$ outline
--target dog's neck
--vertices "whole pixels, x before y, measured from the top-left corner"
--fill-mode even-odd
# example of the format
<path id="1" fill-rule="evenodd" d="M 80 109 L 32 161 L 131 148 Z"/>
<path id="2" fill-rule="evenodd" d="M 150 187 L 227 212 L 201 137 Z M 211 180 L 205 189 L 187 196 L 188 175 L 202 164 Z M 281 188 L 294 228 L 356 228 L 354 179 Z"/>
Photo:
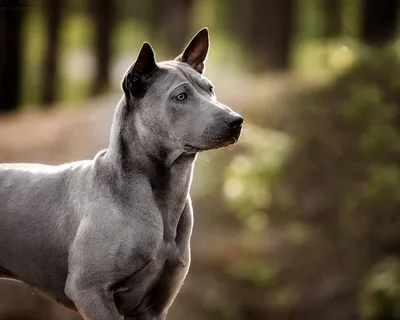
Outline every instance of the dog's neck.
<path id="1" fill-rule="evenodd" d="M 191 167 L 196 157 L 196 154 L 187 154 L 181 149 L 169 149 L 158 142 L 156 134 L 150 134 L 146 136 L 141 135 L 142 131 L 139 127 L 143 125 L 135 121 L 135 116 L 129 113 L 135 112 L 134 107 L 128 106 L 125 97 L 123 96 L 116 108 L 112 125 L 110 137 L 110 144 L 107 152 L 113 158 L 113 162 L 118 165 L 120 169 L 127 173 L 130 171 L 138 169 L 145 170 L 149 174 L 153 171 L 154 167 L 163 167 L 171 169 L 178 164 L 181 166 L 184 161 L 188 166 Z"/>
<path id="2" fill-rule="evenodd" d="M 152 197 L 158 208 L 164 222 L 164 236 L 167 238 L 175 238 L 177 230 L 177 226 L 182 212 L 188 200 L 189 193 L 196 154 L 185 154 L 180 151 L 174 151 L 168 152 L 164 150 L 159 150 L 158 154 L 149 153 L 149 140 L 141 138 L 139 133 L 129 136 L 129 142 L 124 132 L 124 126 L 129 125 L 134 126 L 133 122 L 126 122 L 128 109 L 124 97 L 120 102 L 115 112 L 111 133 L 110 145 L 107 151 L 106 157 L 119 177 L 119 183 L 129 190 L 129 184 L 136 183 L 143 185 L 147 185 L 147 189 Z M 132 194 L 133 198 L 137 195 Z"/>

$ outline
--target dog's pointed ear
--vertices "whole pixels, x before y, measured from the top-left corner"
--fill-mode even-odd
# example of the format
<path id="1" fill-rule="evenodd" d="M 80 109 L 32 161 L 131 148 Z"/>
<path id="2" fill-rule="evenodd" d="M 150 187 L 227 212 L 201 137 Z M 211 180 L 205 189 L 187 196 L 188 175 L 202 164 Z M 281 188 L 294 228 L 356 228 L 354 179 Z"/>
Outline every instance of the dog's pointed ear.
<path id="1" fill-rule="evenodd" d="M 209 33 L 208 28 L 203 28 L 195 35 L 186 47 L 181 55 L 180 55 L 174 60 L 187 63 L 198 72 L 201 74 L 204 72 L 205 63 L 208 53 L 210 40 L 209 39 Z"/>
<path id="2" fill-rule="evenodd" d="M 148 42 L 144 42 L 142 46 L 136 60 L 128 69 L 123 78 L 122 83 L 122 88 L 125 93 L 132 92 L 136 83 L 144 76 L 148 75 L 158 68 L 155 59 L 155 54 L 151 46 Z"/>
<path id="3" fill-rule="evenodd" d="M 144 42 L 141 48 L 138 56 L 137 59 L 132 66 L 132 72 L 142 76 L 145 75 L 149 74 L 157 68 L 157 65 L 155 59 L 155 55 L 154 51 L 151 46 L 148 42 Z"/>

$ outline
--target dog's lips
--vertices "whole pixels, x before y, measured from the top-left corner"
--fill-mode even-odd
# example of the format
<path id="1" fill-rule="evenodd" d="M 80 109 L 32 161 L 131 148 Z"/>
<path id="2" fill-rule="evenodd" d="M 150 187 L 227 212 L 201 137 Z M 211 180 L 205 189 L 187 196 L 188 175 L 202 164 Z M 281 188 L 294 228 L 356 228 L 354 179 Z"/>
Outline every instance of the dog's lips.
<path id="1" fill-rule="evenodd" d="M 240 134 L 238 134 L 228 139 L 221 142 L 220 140 L 219 143 L 214 145 L 201 147 L 196 147 L 189 144 L 185 144 L 184 148 L 186 152 L 193 153 L 195 153 L 208 150 L 217 149 L 223 148 L 227 146 L 235 143 L 238 141 Z"/>

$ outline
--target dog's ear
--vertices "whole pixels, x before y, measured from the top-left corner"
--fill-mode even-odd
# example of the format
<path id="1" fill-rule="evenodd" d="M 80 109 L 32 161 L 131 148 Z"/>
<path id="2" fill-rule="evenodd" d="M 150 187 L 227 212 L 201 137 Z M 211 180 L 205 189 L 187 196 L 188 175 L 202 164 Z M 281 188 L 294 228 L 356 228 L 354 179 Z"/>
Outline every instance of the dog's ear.
<path id="1" fill-rule="evenodd" d="M 151 46 L 148 42 L 144 42 L 142 46 L 136 60 L 128 69 L 124 76 L 121 84 L 123 91 L 127 94 L 131 94 L 135 95 L 135 91 L 140 90 L 140 85 L 142 82 L 142 77 L 149 75 L 151 73 L 158 68 L 155 59 L 155 54 Z"/>
<path id="2" fill-rule="evenodd" d="M 186 47 L 181 55 L 180 55 L 174 60 L 187 63 L 193 68 L 201 74 L 203 73 L 205 65 L 205 60 L 206 60 L 209 48 L 209 35 L 208 28 L 203 28 L 195 35 Z"/>

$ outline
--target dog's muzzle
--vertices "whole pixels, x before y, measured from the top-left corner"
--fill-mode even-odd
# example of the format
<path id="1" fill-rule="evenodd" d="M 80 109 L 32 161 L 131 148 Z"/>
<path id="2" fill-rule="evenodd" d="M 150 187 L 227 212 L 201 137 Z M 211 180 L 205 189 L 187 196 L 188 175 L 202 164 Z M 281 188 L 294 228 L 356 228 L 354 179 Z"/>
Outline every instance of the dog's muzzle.
<path id="1" fill-rule="evenodd" d="M 208 128 L 203 132 L 202 137 L 203 141 L 197 146 L 186 144 L 184 148 L 186 152 L 190 153 L 194 153 L 207 150 L 223 148 L 238 141 L 241 131 L 244 119 L 239 114 L 235 113 L 230 113 L 224 120 L 224 122 L 219 125 L 214 127 Z"/>
<path id="2" fill-rule="evenodd" d="M 238 139 L 240 135 L 244 119 L 238 114 L 236 113 L 232 113 L 227 116 L 225 120 L 225 124 L 228 129 L 226 130 L 225 131 L 228 138 L 226 142 L 221 145 L 223 146 L 217 146 L 219 147 L 223 147 L 230 144 L 235 143 Z"/>
<path id="3" fill-rule="evenodd" d="M 228 128 L 233 130 L 238 128 L 242 126 L 244 120 L 239 114 L 235 113 L 231 114 L 230 113 L 226 119 L 225 118 L 225 123 Z"/>

